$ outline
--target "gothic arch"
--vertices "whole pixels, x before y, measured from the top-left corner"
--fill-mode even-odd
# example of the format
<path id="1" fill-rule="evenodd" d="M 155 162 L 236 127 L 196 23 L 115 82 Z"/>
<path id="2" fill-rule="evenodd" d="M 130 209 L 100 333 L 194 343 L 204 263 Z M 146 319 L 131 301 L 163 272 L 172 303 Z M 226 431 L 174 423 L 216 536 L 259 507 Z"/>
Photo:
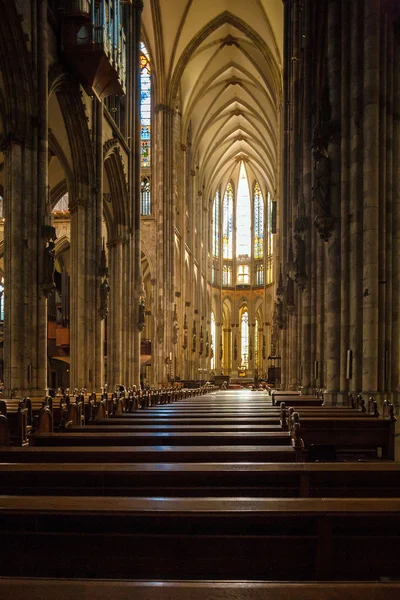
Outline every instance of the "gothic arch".
<path id="1" fill-rule="evenodd" d="M 104 166 L 110 188 L 112 204 L 114 230 L 115 236 L 122 236 L 121 228 L 128 227 L 129 221 L 128 192 L 124 169 L 120 153 L 116 148 L 105 158 Z"/>
<path id="2" fill-rule="evenodd" d="M 57 80 L 53 90 L 57 95 L 65 125 L 71 150 L 72 162 L 72 168 L 74 175 L 74 181 L 73 194 L 75 200 L 86 201 L 89 191 L 86 186 L 91 187 L 95 180 L 95 165 L 93 149 L 84 105 L 82 101 L 80 88 L 77 82 L 69 77 L 62 77 Z"/>
<path id="3" fill-rule="evenodd" d="M 270 68 L 274 85 L 277 95 L 281 95 L 282 91 L 282 81 L 279 66 L 274 59 L 271 51 L 262 38 L 246 23 L 242 19 L 228 11 L 224 11 L 203 27 L 187 46 L 181 56 L 172 76 L 169 99 L 169 105 L 174 106 L 175 100 L 178 94 L 182 75 L 192 55 L 208 36 L 216 30 L 226 24 L 229 24 L 235 27 L 253 42 L 254 44 L 263 55 Z"/>
<path id="4" fill-rule="evenodd" d="M 7 92 L 3 98 L 4 102 L 5 122 L 5 137 L 12 136 L 22 139 L 30 138 L 32 131 L 32 120 L 31 115 L 35 113 L 35 97 L 31 61 L 25 43 L 25 37 L 22 32 L 21 23 L 14 3 L 7 0 L 0 0 L 0 70 L 2 74 L 5 88 Z"/>

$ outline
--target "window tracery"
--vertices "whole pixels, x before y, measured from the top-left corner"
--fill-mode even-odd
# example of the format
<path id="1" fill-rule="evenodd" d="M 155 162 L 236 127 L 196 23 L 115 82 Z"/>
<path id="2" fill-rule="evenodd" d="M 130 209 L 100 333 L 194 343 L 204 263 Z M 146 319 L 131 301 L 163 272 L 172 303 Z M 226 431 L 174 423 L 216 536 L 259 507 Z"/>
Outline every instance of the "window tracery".
<path id="1" fill-rule="evenodd" d="M 223 206 L 223 236 L 222 240 L 223 246 L 223 259 L 232 259 L 233 255 L 233 190 L 233 186 L 231 182 L 230 182 L 227 187 L 224 197 Z"/>

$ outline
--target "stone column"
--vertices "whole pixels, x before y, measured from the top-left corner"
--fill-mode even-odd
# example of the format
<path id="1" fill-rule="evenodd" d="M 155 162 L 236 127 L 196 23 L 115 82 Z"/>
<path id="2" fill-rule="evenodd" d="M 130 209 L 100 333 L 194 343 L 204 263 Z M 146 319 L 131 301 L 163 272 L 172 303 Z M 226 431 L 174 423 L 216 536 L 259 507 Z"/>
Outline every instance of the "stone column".
<path id="1" fill-rule="evenodd" d="M 350 54 L 350 37 L 347 32 L 347 28 L 350 21 L 350 14 L 351 8 L 350 3 L 342 0 L 341 30 L 342 34 L 341 47 L 342 60 L 341 65 L 341 146 L 340 150 L 341 158 L 341 205 L 340 213 L 341 231 L 340 243 L 341 255 L 340 296 L 341 300 L 340 329 L 340 393 L 338 399 L 339 404 L 346 403 L 349 389 L 349 382 L 347 378 L 347 359 L 349 347 L 349 282 L 350 278 L 349 263 L 349 226 L 350 198 L 349 194 L 350 180 L 350 166 L 351 162 L 350 143 L 350 63 L 347 59 Z"/>
<path id="2" fill-rule="evenodd" d="M 354 394 L 361 392 L 362 388 L 362 323 L 361 319 L 363 300 L 362 266 L 363 262 L 362 235 L 362 168 L 363 150 L 362 133 L 362 121 L 360 117 L 362 113 L 362 73 L 359 67 L 362 60 L 362 38 L 363 34 L 362 21 L 362 7 L 360 2 L 351 2 L 350 26 L 352 31 L 350 53 L 350 152 L 351 156 L 350 173 L 349 264 L 349 271 L 352 275 L 349 279 L 349 347 L 352 352 L 352 375 L 350 390 Z"/>
<path id="3" fill-rule="evenodd" d="M 45 377 L 47 357 L 43 345 L 43 335 L 47 335 L 47 325 L 43 308 L 46 302 L 39 284 L 39 268 L 43 259 L 43 243 L 40 238 L 37 204 L 37 182 L 32 177 L 36 156 L 19 133 L 11 131 L 2 146 L 5 157 L 4 215 L 5 219 L 4 259 L 5 291 L 4 303 L 5 313 L 4 348 L 4 371 L 5 397 L 26 395 L 43 395 L 48 382 Z M 25 189 L 32 189 L 31 206 L 27 202 Z"/>
<path id="4" fill-rule="evenodd" d="M 328 148 L 331 169 L 330 190 L 330 201 L 331 213 L 336 222 L 326 249 L 326 268 L 325 310 L 326 332 L 325 342 L 326 350 L 326 390 L 325 403 L 336 403 L 340 384 L 340 321 L 340 218 L 341 186 L 341 149 L 340 145 L 341 93 L 340 79 L 341 69 L 340 16 L 341 0 L 329 0 L 327 16 L 328 20 L 327 41 L 327 62 L 329 89 L 329 100 L 333 133 Z"/>
<path id="5" fill-rule="evenodd" d="M 103 162 L 103 103 L 94 98 L 94 117 L 93 121 L 94 127 L 93 135 L 95 142 L 96 180 L 96 188 L 93 197 L 93 207 L 91 220 L 90 251 L 89 255 L 91 278 L 92 284 L 89 288 L 90 300 L 88 304 L 87 327 L 90 323 L 91 338 L 90 345 L 93 349 L 89 354 L 89 372 L 88 376 L 90 389 L 98 391 L 105 384 L 104 363 L 104 324 L 99 313 L 100 303 L 100 287 L 101 283 L 100 270 L 100 265 L 102 249 L 103 190 L 103 173 L 104 169 Z"/>
<path id="6" fill-rule="evenodd" d="M 87 337 L 86 330 L 86 293 L 87 289 L 86 268 L 86 247 L 87 225 L 88 218 L 87 213 L 87 202 L 82 198 L 73 198 L 70 203 L 71 266 L 70 293 L 73 300 L 71 304 L 70 349 L 70 388 L 77 388 L 88 387 L 86 341 Z"/>
<path id="7" fill-rule="evenodd" d="M 400 177 L 400 114 L 398 108 L 400 105 L 400 72 L 398 66 L 400 63 L 400 40 L 394 36 L 393 69 L 393 159 L 392 171 L 393 193 L 393 236 L 392 241 L 393 245 L 392 280 L 392 345 L 391 368 L 391 388 L 394 394 L 394 399 L 398 403 L 400 387 L 399 371 L 400 357 L 400 255 L 399 251 L 400 245 L 400 189 L 399 185 Z M 397 18 L 399 18 L 399 10 L 397 6 Z"/>
<path id="8" fill-rule="evenodd" d="M 385 310 L 386 314 L 385 329 L 385 375 L 384 390 L 390 394 L 388 399 L 391 399 L 394 390 L 391 386 L 392 379 L 391 375 L 392 319 L 393 312 L 392 285 L 393 243 L 393 142 L 394 138 L 393 131 L 393 84 L 394 60 L 393 29 L 388 25 L 387 32 L 388 39 L 387 44 L 387 131 L 386 180 L 386 244 L 385 248 L 386 258 L 386 297 Z"/>
<path id="9" fill-rule="evenodd" d="M 311 114 L 308 108 L 309 98 L 311 97 L 312 75 L 311 48 L 311 9 L 309 1 L 304 8 L 304 22 L 303 61 L 303 88 L 302 103 L 303 109 L 302 122 L 304 146 L 303 151 L 301 201 L 304 206 L 304 215 L 306 219 L 303 232 L 305 247 L 306 283 L 301 295 L 301 309 L 302 323 L 301 334 L 302 342 L 301 346 L 302 350 L 301 354 L 302 376 L 301 384 L 305 394 L 309 393 L 312 386 L 312 362 L 314 355 L 312 351 L 312 340 L 313 314 L 311 301 L 312 287 L 311 280 L 313 267 L 311 258 L 313 229 L 310 221 L 311 207 L 311 173 L 312 169 L 311 156 L 311 141 L 312 135 Z"/>
<path id="10" fill-rule="evenodd" d="M 158 245 L 156 265 L 157 273 L 156 289 L 157 299 L 157 350 L 155 358 L 157 365 L 157 375 L 160 382 L 167 380 L 167 368 L 166 359 L 172 351 L 171 335 L 174 298 L 174 230 L 175 216 L 173 196 L 173 133 L 174 111 L 167 106 L 160 104 L 155 108 L 156 118 L 157 152 L 156 161 L 156 179 L 157 199 L 158 203 L 156 216 L 158 237 Z"/>
<path id="11" fill-rule="evenodd" d="M 141 334 L 137 326 L 139 303 L 143 290 L 141 266 L 141 245 L 140 178 L 141 155 L 140 118 L 140 66 L 141 16 L 143 5 L 143 0 L 133 0 L 130 6 L 124 7 L 128 10 L 127 27 L 127 61 L 128 69 L 127 102 L 127 126 L 126 137 L 130 146 L 128 192 L 132 211 L 130 216 L 128 262 L 130 269 L 127 284 L 129 288 L 127 303 L 127 331 L 125 336 L 126 354 L 125 376 L 127 385 L 140 385 L 140 342 Z M 155 364 L 155 344 L 152 348 L 153 358 Z M 154 197 L 156 187 L 152 184 L 152 193 Z"/>
<path id="12" fill-rule="evenodd" d="M 364 88 L 363 143 L 364 150 L 363 173 L 364 190 L 363 199 L 363 363 L 362 388 L 365 393 L 373 393 L 377 391 L 378 383 L 377 374 L 378 352 L 378 284 L 379 270 L 378 266 L 379 206 L 379 72 L 379 3 L 375 0 L 365 0 L 364 27 Z"/>

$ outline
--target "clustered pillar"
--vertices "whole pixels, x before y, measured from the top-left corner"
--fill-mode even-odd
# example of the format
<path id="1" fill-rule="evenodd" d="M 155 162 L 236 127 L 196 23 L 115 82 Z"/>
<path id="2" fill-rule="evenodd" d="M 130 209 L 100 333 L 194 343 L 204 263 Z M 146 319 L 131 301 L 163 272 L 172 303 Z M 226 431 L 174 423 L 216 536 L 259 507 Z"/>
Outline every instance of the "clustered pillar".
<path id="1" fill-rule="evenodd" d="M 283 385 L 287 387 L 301 384 L 305 390 L 314 387 L 324 387 L 326 401 L 334 404 L 344 402 L 349 392 L 383 395 L 396 400 L 398 392 L 400 321 L 399 208 L 399 149 L 400 78 L 396 62 L 399 58 L 400 5 L 379 0 L 330 0 L 326 2 L 285 0 L 285 86 L 283 176 L 283 204 L 280 210 L 280 254 L 284 277 L 291 266 L 288 258 L 290 243 L 294 243 L 296 275 L 302 258 L 296 234 L 304 240 L 306 281 L 301 281 L 295 275 L 295 311 L 287 313 L 289 285 L 285 291 L 281 337 Z"/>

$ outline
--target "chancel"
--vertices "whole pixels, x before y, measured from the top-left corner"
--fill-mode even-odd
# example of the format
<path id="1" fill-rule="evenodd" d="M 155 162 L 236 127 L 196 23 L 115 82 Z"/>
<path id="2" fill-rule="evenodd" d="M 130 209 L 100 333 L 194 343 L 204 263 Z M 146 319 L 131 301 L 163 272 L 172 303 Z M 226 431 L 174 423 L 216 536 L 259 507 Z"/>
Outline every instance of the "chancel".
<path id="1" fill-rule="evenodd" d="M 400 385 L 400 0 L 0 0 L 0 597 L 110 598 L 225 598 L 279 600 L 290 598 L 398 599 L 400 592 L 400 475 L 396 433 Z"/>

